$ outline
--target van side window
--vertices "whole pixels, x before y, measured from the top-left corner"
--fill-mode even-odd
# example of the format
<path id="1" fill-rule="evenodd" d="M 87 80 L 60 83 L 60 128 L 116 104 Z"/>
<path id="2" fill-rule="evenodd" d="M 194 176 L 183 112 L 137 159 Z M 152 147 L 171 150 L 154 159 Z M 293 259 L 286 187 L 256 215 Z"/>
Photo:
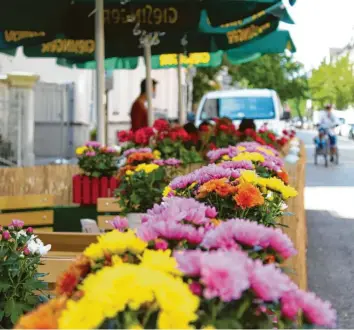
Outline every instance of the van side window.
<path id="1" fill-rule="evenodd" d="M 204 120 L 208 120 L 213 118 L 218 117 L 217 103 L 217 99 L 206 99 L 201 112 L 201 119 Z"/>

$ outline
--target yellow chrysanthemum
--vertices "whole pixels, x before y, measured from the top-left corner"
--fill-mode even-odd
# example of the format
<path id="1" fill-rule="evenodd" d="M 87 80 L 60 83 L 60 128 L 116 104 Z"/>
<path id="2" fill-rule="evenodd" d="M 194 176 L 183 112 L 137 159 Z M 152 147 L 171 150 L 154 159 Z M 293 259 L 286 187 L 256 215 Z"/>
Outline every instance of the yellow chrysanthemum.
<path id="1" fill-rule="evenodd" d="M 76 155 L 77 155 L 79 156 L 84 154 L 84 153 L 88 148 L 85 146 L 80 146 L 82 147 L 78 147 L 76 150 Z"/>
<path id="2" fill-rule="evenodd" d="M 280 179 L 275 177 L 271 177 L 273 178 L 263 179 L 263 181 L 267 188 L 278 192 L 281 193 L 283 198 L 286 199 L 297 196 L 297 192 L 293 187 L 285 185 L 285 183 Z"/>
<path id="3" fill-rule="evenodd" d="M 103 258 L 105 253 L 116 254 L 120 255 L 126 252 L 130 252 L 134 254 L 141 254 L 147 246 L 147 243 L 138 238 L 134 232 L 130 230 L 127 232 L 121 232 L 114 230 L 110 232 L 98 237 L 98 243 L 94 243 L 84 250 L 84 255 L 94 260 Z"/>
<path id="4" fill-rule="evenodd" d="M 222 157 L 222 161 L 223 160 L 227 161 L 231 159 L 230 156 L 226 155 L 223 155 Z"/>
<path id="5" fill-rule="evenodd" d="M 193 189 L 197 184 L 197 182 L 193 182 L 189 187 L 189 189 Z"/>
<path id="6" fill-rule="evenodd" d="M 106 267 L 96 273 L 90 275 L 85 279 L 80 287 L 83 293 L 83 297 L 77 301 L 69 301 L 59 320 L 59 328 L 65 329 L 74 328 L 95 329 L 106 319 L 116 317 L 118 313 L 123 312 L 127 307 L 134 310 L 140 310 L 142 307 L 141 313 L 148 313 L 149 311 L 146 306 L 152 303 L 158 307 L 158 328 L 190 328 L 190 323 L 197 318 L 196 312 L 199 305 L 199 299 L 191 293 L 187 284 L 180 279 L 164 272 L 139 265 L 123 264 L 111 267 Z"/>
<path id="7" fill-rule="evenodd" d="M 158 150 L 154 150 L 153 153 L 154 158 L 157 159 L 161 159 L 161 152 Z"/>
<path id="8" fill-rule="evenodd" d="M 255 171 L 251 170 L 243 170 L 241 174 L 240 180 L 244 182 L 255 183 L 257 183 L 258 179 L 257 173 Z"/>
<path id="9" fill-rule="evenodd" d="M 246 160 L 254 162 L 264 162 L 265 159 L 263 155 L 257 152 L 243 152 L 232 158 L 233 161 L 239 161 Z"/>
<path id="10" fill-rule="evenodd" d="M 163 191 L 163 197 L 167 197 L 172 190 L 173 189 L 169 186 L 166 186 Z"/>
<path id="11" fill-rule="evenodd" d="M 155 251 L 153 250 L 145 250 L 143 255 L 141 258 L 141 265 L 145 267 L 160 270 L 169 273 L 177 275 L 181 275 L 181 273 L 178 269 L 177 266 L 177 262 L 175 258 L 171 257 L 171 250 L 162 251 L 162 250 Z"/>
<path id="12" fill-rule="evenodd" d="M 267 154 L 267 155 L 274 156 L 275 156 L 274 152 L 272 150 L 262 147 L 257 147 L 257 150 L 261 151 Z"/>
<path id="13" fill-rule="evenodd" d="M 135 172 L 138 172 L 143 171 L 148 174 L 158 169 L 160 167 L 156 164 L 147 164 L 143 163 L 145 164 L 140 164 L 135 168 Z"/>
<path id="14" fill-rule="evenodd" d="M 128 176 L 130 176 L 134 174 L 135 173 L 131 170 L 127 170 L 125 174 Z"/>
<path id="15" fill-rule="evenodd" d="M 237 150 L 243 152 L 241 151 L 246 151 L 246 148 L 243 146 L 237 146 Z"/>

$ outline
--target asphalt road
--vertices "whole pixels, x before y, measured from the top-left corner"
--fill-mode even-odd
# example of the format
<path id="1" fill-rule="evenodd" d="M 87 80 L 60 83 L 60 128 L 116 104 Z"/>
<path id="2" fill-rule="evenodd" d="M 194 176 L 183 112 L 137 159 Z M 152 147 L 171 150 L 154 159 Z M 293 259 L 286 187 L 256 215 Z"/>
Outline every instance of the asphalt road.
<path id="1" fill-rule="evenodd" d="M 307 215 L 308 233 L 308 268 L 309 290 L 313 291 L 324 299 L 330 300 L 338 314 L 338 328 L 354 328 L 354 142 L 340 137 L 338 147 L 340 151 L 339 166 L 331 165 L 326 169 L 323 163 L 314 166 L 314 149 L 312 140 L 316 133 L 303 131 L 298 133 L 299 137 L 303 139 L 306 145 L 307 155 L 305 202 Z"/>

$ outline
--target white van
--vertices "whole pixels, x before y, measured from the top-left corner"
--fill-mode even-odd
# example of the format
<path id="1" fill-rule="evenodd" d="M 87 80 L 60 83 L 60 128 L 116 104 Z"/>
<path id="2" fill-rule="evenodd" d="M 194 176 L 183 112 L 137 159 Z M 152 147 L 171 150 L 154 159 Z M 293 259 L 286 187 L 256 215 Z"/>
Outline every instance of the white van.
<path id="1" fill-rule="evenodd" d="M 214 118 L 226 117 L 232 120 L 236 126 L 239 124 L 243 118 L 252 119 L 254 120 L 257 128 L 267 123 L 269 129 L 279 133 L 285 128 L 285 124 L 282 120 L 284 111 L 278 95 L 274 90 L 264 89 L 241 89 L 237 90 L 229 90 L 210 92 L 203 96 L 198 108 L 195 123 L 197 127 L 204 121 L 208 121 Z"/>

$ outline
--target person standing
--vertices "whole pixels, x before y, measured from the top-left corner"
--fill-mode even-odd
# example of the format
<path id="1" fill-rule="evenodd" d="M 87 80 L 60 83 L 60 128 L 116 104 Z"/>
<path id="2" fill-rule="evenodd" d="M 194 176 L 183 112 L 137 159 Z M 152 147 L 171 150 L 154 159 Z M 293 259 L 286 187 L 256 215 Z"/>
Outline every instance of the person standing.
<path id="1" fill-rule="evenodd" d="M 134 132 L 141 128 L 147 127 L 148 125 L 148 110 L 146 106 L 147 99 L 146 86 L 146 79 L 143 79 L 140 85 L 140 94 L 136 100 L 134 102 L 132 106 L 130 116 L 131 114 L 131 119 L 132 131 Z M 157 81 L 153 79 L 152 82 L 153 87 L 152 89 L 153 93 L 152 97 L 154 98 L 156 93 L 156 86 L 158 83 Z"/>

